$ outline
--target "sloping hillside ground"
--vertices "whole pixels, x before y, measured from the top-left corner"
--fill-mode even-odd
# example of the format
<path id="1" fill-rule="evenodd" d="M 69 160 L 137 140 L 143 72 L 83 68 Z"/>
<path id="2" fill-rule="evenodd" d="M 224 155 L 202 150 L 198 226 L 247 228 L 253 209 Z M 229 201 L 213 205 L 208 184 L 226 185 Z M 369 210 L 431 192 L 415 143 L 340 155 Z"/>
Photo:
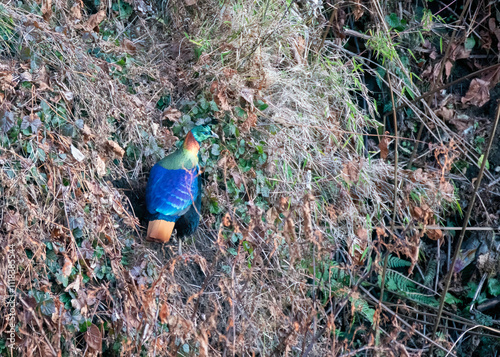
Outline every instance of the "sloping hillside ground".
<path id="1" fill-rule="evenodd" d="M 314 2 L 177 0 L 153 4 L 142 0 L 82 1 L 41 0 L 0 4 L 0 173 L 1 295 L 0 354 L 11 356 L 244 356 L 353 356 L 357 355 L 426 356 L 431 347 L 441 356 L 490 355 L 499 349 L 498 310 L 479 309 L 477 304 L 494 304 L 500 293 L 498 248 L 492 231 L 475 231 L 466 235 L 467 247 L 461 252 L 435 338 L 432 334 L 448 268 L 460 232 L 436 227 L 460 226 L 479 167 L 491 132 L 494 114 L 472 111 L 486 102 L 498 78 L 472 92 L 454 86 L 453 96 L 441 90 L 419 108 L 418 92 L 436 89 L 441 83 L 441 67 L 447 82 L 475 71 L 457 60 L 469 58 L 457 49 L 445 54 L 449 42 L 456 48 L 485 50 L 479 42 L 465 46 L 467 37 L 452 35 L 457 21 L 478 16 L 469 6 L 465 16 L 438 18 L 439 9 L 404 9 L 397 3 L 381 10 L 377 2 L 331 3 Z M 180 246 L 176 240 L 163 246 L 145 241 L 144 190 L 151 166 L 176 146 L 193 125 L 209 124 L 220 137 L 202 145 L 204 193 L 200 230 Z M 488 228 L 498 224 L 498 190 L 494 168 L 500 164 L 489 163 L 472 221 Z M 497 45 L 495 9 L 484 3 L 478 13 L 493 14 L 487 31 L 492 49 Z M 411 166 L 407 166 L 415 143 L 426 143 Z M 391 108 L 401 105 L 398 119 L 395 127 Z M 428 129 L 417 135 L 419 124 L 425 121 Z M 394 151 L 395 134 L 398 138 L 399 158 Z M 473 62 L 485 67 L 485 56 Z M 452 6 L 445 11 L 462 11 Z"/>

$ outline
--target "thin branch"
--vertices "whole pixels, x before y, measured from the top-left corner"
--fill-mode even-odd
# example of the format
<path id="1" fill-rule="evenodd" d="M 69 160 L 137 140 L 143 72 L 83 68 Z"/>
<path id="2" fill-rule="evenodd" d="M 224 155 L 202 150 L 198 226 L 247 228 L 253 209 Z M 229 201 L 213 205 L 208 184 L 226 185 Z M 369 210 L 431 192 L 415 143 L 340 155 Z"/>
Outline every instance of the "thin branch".
<path id="1" fill-rule="evenodd" d="M 398 174 L 398 138 L 397 119 L 397 115 L 395 109 L 394 93 L 390 74 L 387 76 L 389 85 L 392 105 L 393 111 L 393 121 L 395 142 L 394 157 L 394 193 L 393 212 L 391 224 L 391 232 L 394 232 L 395 222 L 397 214 Z M 389 254 L 390 253 L 386 252 L 382 274 L 381 283 L 381 289 L 378 309 L 379 313 L 382 305 L 385 287 L 385 277 L 387 269 Z M 379 315 L 375 325 L 376 333 L 376 337 L 375 342 L 377 347 L 378 346 L 380 335 L 380 330 L 378 326 L 380 318 L 380 315 Z M 390 237 L 389 239 L 393 238 L 391 233 Z"/>

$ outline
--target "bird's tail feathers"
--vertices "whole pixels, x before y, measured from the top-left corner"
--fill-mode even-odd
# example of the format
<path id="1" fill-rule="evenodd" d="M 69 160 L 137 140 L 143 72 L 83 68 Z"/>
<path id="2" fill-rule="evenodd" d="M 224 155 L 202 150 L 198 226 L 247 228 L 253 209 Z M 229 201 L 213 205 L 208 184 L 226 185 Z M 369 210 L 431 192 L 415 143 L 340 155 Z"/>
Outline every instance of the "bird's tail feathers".
<path id="1" fill-rule="evenodd" d="M 148 226 L 147 235 L 147 240 L 150 241 L 162 243 L 167 243 L 170 239 L 176 222 L 170 222 L 162 220 L 154 220 L 149 222 Z"/>

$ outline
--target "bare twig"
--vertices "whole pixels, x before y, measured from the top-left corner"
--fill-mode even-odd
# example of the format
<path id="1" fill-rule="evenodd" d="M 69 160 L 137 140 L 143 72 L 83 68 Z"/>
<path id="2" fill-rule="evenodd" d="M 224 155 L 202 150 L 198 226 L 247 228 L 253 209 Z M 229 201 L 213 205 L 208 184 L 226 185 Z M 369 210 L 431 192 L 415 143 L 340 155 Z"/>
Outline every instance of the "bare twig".
<path id="1" fill-rule="evenodd" d="M 394 158 L 394 192 L 393 211 L 391 225 L 391 229 L 390 240 L 392 237 L 392 233 L 394 230 L 397 213 L 398 182 L 398 142 L 397 115 L 395 109 L 394 93 L 391 80 L 390 73 L 387 78 L 389 83 L 391 99 L 393 111 L 393 115 L 394 135 L 395 139 Z M 382 273 L 381 282 L 381 289 L 378 309 L 379 313 L 382 305 L 385 287 L 385 277 L 387 269 L 388 262 L 389 252 L 386 252 Z M 375 342 L 378 346 L 380 334 L 380 330 L 378 326 L 380 318 L 380 314 L 375 324 L 376 338 Z"/>

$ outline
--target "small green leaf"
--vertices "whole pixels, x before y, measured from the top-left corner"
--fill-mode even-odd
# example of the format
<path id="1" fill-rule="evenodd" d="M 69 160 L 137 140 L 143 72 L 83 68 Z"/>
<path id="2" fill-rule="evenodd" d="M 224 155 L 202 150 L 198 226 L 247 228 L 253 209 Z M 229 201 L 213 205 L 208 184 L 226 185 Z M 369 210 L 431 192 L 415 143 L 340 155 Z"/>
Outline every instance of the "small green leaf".
<path id="1" fill-rule="evenodd" d="M 219 156 L 220 152 L 220 146 L 217 144 L 213 144 L 211 150 L 211 154 L 215 156 Z"/>
<path id="2" fill-rule="evenodd" d="M 471 50 L 473 49 L 476 43 L 474 37 L 470 37 L 468 38 L 467 38 L 464 44 L 465 49 L 470 51 Z"/>
<path id="3" fill-rule="evenodd" d="M 488 281 L 488 289 L 491 295 L 495 296 L 496 297 L 500 295 L 500 280 L 499 280 L 495 278 L 489 278 Z"/>
<path id="4" fill-rule="evenodd" d="M 67 277 L 62 274 L 57 274 L 56 277 L 57 281 L 61 283 L 64 287 L 67 287 L 69 282 Z"/>
<path id="5" fill-rule="evenodd" d="M 246 116 L 247 115 L 245 110 L 240 107 L 235 107 L 235 112 L 236 116 L 240 117 L 241 118 L 245 118 Z"/>
<path id="6" fill-rule="evenodd" d="M 209 107 L 209 103 L 205 100 L 207 99 L 201 98 L 199 104 L 200 102 L 200 106 L 203 110 L 207 110 Z"/>
<path id="7" fill-rule="evenodd" d="M 481 155 L 478 161 L 478 166 L 481 166 L 484 159 L 484 155 L 485 154 Z M 488 160 L 486 160 L 485 167 L 488 171 L 490 167 L 489 164 Z"/>
<path id="8" fill-rule="evenodd" d="M 256 105 L 257 108 L 261 111 L 263 111 L 268 108 L 269 105 L 264 102 L 261 100 L 257 100 Z"/>
<path id="9" fill-rule="evenodd" d="M 217 105 L 214 101 L 210 101 L 209 103 L 210 105 L 210 109 L 214 112 L 218 112 L 219 110 L 218 106 Z"/>

